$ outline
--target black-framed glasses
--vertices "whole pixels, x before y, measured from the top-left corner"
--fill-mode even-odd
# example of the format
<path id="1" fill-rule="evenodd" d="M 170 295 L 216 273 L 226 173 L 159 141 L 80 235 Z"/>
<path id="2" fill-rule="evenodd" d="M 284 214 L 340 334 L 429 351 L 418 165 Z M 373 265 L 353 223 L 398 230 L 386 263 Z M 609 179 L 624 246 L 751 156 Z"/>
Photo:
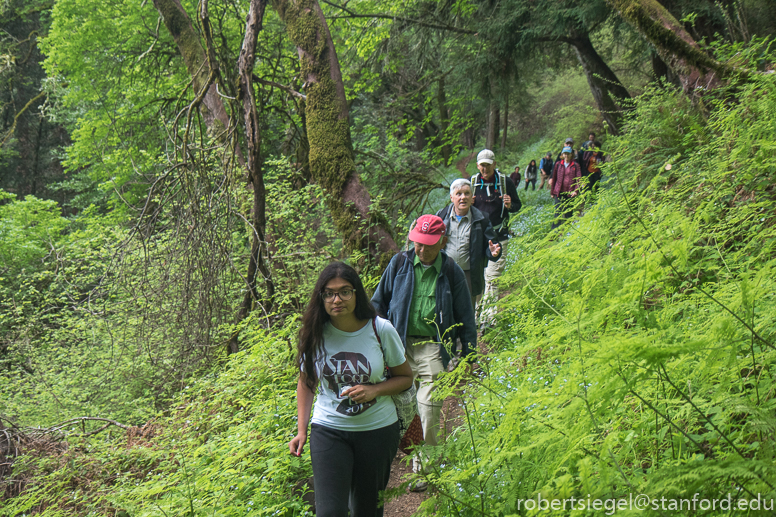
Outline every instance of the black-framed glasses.
<path id="1" fill-rule="evenodd" d="M 341 301 L 349 301 L 353 296 L 355 290 L 351 289 L 343 289 L 339 291 L 323 291 L 321 294 L 322 299 L 326 302 L 333 302 L 336 295 L 339 297 Z"/>

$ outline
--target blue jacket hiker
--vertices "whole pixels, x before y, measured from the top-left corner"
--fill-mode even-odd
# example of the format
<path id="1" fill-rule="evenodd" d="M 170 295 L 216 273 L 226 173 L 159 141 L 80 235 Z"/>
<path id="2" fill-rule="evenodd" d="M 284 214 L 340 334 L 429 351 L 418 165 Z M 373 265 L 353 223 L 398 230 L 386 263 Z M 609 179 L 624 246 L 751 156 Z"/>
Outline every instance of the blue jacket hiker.
<path id="1" fill-rule="evenodd" d="M 441 250 L 447 242 L 445 223 L 438 216 L 428 214 L 419 217 L 408 237 L 414 244 L 414 251 L 401 252 L 394 256 L 382 276 L 372 300 L 376 310 L 393 324 L 405 348 L 405 353 L 413 375 L 413 381 L 418 383 L 417 403 L 425 444 L 433 446 L 439 443 L 442 401 L 433 396 L 437 378 L 449 366 L 451 348 L 460 340 L 463 355 L 467 357 L 476 347 L 476 328 L 469 290 L 463 270 Z M 422 471 L 422 457 L 416 454 L 413 458 L 413 471 Z M 413 491 L 424 490 L 424 482 L 411 487 Z"/>
<path id="2" fill-rule="evenodd" d="M 462 353 L 465 357 L 476 347 L 477 334 L 473 311 L 464 272 L 441 250 L 442 267 L 437 279 L 435 294 L 436 309 L 435 314 L 438 327 L 445 339 L 454 342 L 456 337 L 460 337 L 463 348 Z M 387 317 L 397 331 L 406 349 L 407 343 L 407 332 L 410 308 L 415 284 L 414 265 L 416 254 L 411 250 L 396 254 L 383 274 L 371 301 L 378 313 Z M 441 343 L 441 337 L 438 332 L 433 338 L 438 343 L 443 364 L 446 368 L 450 358 L 448 351 Z M 452 327 L 458 323 L 463 324 L 456 328 Z"/>

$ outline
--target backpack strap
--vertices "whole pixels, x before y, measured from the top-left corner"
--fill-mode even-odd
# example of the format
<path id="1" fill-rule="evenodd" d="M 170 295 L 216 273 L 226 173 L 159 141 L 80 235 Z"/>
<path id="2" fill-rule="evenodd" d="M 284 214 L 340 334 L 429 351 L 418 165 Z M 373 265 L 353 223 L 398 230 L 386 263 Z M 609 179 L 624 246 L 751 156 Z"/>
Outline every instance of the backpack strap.
<path id="1" fill-rule="evenodd" d="M 408 259 L 407 254 L 406 256 L 406 251 L 403 251 L 399 252 L 400 257 L 397 266 L 397 272 L 400 270 Z"/>
<path id="2" fill-rule="evenodd" d="M 499 171 L 495 171 L 498 176 L 499 182 L 501 186 L 501 190 L 502 196 L 509 194 L 507 193 L 506 184 L 506 176 L 502 174 L 499 173 Z M 501 212 L 502 220 L 502 227 L 503 227 L 504 220 L 503 222 L 505 207 L 502 201 L 502 208 Z"/>
<path id="3" fill-rule="evenodd" d="M 388 366 L 384 348 L 383 347 L 381 338 L 376 328 L 376 316 L 371 319 L 372 327 L 382 353 L 384 364 L 384 377 L 387 379 L 391 377 L 389 366 Z"/>

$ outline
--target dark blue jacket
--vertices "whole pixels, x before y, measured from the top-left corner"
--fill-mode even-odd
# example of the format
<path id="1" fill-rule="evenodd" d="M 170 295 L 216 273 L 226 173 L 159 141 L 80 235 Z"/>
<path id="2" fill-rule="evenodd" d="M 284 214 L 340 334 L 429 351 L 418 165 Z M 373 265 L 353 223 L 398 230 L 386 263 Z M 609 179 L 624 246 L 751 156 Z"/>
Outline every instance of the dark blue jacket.
<path id="1" fill-rule="evenodd" d="M 472 286 L 471 295 L 476 296 L 482 294 L 485 286 L 484 273 L 488 261 L 496 261 L 489 248 L 488 241 L 499 242 L 498 238 L 487 216 L 475 207 L 471 206 L 472 220 L 469 245 L 471 282 Z M 448 205 L 435 214 L 442 219 L 449 231 L 452 205 Z"/>
<path id="2" fill-rule="evenodd" d="M 471 305 L 471 298 L 463 270 L 448 257 L 444 251 L 439 251 L 442 255 L 442 268 L 437 280 L 435 295 L 436 309 L 435 315 L 439 329 L 448 343 L 455 343 L 456 336 L 460 338 L 463 347 L 462 352 L 465 357 L 475 349 L 477 337 L 474 311 Z M 413 265 L 415 257 L 414 249 L 396 254 L 387 267 L 371 300 L 375 308 L 380 315 L 387 318 L 393 324 L 406 348 L 409 316 L 415 282 Z M 443 364 L 446 369 L 450 357 L 447 348 L 441 344 L 440 336 L 436 335 Z"/>

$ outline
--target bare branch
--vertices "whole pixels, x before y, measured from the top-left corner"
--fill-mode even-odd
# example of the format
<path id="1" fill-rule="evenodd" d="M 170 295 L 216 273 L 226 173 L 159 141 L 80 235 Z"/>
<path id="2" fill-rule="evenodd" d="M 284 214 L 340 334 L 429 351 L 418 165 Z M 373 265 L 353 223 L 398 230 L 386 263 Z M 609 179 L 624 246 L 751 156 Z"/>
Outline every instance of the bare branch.
<path id="1" fill-rule="evenodd" d="M 107 422 L 107 425 L 113 425 L 123 429 L 127 430 L 131 427 L 120 423 L 114 420 L 100 417 L 77 417 L 63 422 L 46 429 L 35 430 L 42 434 L 47 434 L 59 431 L 63 428 L 70 424 L 89 421 L 94 421 Z"/>
<path id="2" fill-rule="evenodd" d="M 275 87 L 281 90 L 285 91 L 295 97 L 303 100 L 307 99 L 306 95 L 300 93 L 289 87 L 273 81 L 266 80 L 261 78 L 255 74 L 253 74 L 253 81 L 269 86 Z"/>
<path id="3" fill-rule="evenodd" d="M 339 9 L 347 14 L 347 16 L 332 16 L 328 19 L 359 18 L 386 19 L 394 21 L 399 21 L 423 27 L 470 35 L 478 35 L 477 31 L 462 28 L 448 25 L 444 25 L 413 19 L 387 14 L 372 13 L 368 14 L 360 14 L 348 9 L 344 6 L 326 0 L 322 0 L 323 3 Z"/>

